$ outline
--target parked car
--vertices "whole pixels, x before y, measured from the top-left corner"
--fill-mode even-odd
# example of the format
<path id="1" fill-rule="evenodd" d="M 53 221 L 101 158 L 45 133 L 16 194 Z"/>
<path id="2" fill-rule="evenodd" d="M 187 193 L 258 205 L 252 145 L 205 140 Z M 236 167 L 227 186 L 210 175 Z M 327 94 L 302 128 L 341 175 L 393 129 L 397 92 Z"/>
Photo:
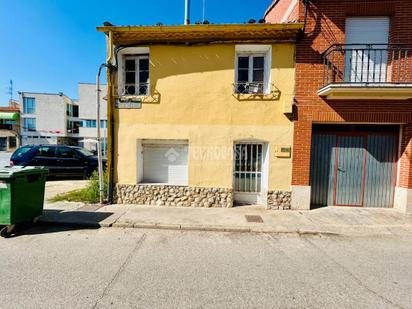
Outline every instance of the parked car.
<path id="1" fill-rule="evenodd" d="M 83 148 L 79 147 L 59 145 L 29 145 L 18 148 L 12 155 L 10 161 L 10 165 L 15 166 L 46 166 L 49 170 L 49 176 L 63 178 L 75 178 L 80 177 L 84 179 L 88 178 L 98 167 L 98 159 L 93 153 Z M 103 162 L 105 167 L 106 162 L 105 159 Z"/>

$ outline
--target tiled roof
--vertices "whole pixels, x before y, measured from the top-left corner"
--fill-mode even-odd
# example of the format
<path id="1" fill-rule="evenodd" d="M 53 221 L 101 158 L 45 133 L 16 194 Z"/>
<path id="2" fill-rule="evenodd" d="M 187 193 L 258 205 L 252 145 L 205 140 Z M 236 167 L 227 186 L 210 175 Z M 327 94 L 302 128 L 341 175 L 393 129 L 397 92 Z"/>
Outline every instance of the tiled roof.
<path id="1" fill-rule="evenodd" d="M 299 31 L 303 28 L 303 24 L 269 24 L 223 24 L 193 25 L 165 26 L 111 26 L 97 27 L 97 30 L 106 33 L 112 32 L 113 43 L 117 45 L 121 45 L 156 43 L 199 43 L 222 42 L 262 42 L 294 41 Z"/>

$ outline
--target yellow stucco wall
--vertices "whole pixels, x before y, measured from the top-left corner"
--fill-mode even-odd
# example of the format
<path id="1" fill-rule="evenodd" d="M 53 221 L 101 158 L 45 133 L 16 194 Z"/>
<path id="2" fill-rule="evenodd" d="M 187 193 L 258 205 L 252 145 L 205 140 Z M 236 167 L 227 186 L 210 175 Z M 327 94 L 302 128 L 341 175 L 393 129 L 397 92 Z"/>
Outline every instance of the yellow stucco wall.
<path id="1" fill-rule="evenodd" d="M 189 141 L 189 186 L 215 187 L 232 188 L 233 176 L 233 145 L 235 140 L 261 140 L 269 143 L 269 190 L 290 190 L 291 178 L 291 158 L 276 158 L 274 153 L 275 145 L 292 145 L 293 133 L 293 123 L 284 115 L 284 105 L 292 104 L 294 84 L 294 44 L 285 43 L 272 45 L 272 61 L 271 82 L 280 90 L 280 97 L 275 100 L 239 100 L 233 93 L 233 85 L 235 74 L 235 45 L 179 46 L 150 46 L 150 76 L 151 90 L 156 93 L 154 103 L 143 103 L 141 109 L 131 110 L 114 110 L 115 125 L 114 129 L 115 141 L 115 182 L 125 184 L 137 184 L 137 141 L 143 139 L 183 139 Z M 228 155 L 221 155 L 226 151 Z"/>

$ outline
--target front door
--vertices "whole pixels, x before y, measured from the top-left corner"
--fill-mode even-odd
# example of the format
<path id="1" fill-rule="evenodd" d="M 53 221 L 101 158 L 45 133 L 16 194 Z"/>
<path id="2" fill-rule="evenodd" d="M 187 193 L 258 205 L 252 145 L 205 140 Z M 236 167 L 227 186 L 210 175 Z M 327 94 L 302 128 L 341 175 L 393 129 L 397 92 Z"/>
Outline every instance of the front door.
<path id="1" fill-rule="evenodd" d="M 235 145 L 234 156 L 234 180 L 235 202 L 242 204 L 257 204 L 259 200 L 262 188 L 262 166 L 263 144 L 259 143 L 240 143 Z"/>

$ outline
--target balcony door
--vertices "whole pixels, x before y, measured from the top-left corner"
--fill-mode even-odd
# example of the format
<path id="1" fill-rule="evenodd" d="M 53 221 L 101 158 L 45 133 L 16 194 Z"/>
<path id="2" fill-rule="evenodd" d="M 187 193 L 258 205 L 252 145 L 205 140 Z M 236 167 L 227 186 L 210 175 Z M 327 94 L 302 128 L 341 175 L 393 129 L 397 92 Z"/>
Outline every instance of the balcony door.
<path id="1" fill-rule="evenodd" d="M 388 42 L 389 34 L 389 17 L 350 17 L 346 19 L 345 76 L 345 81 L 352 83 L 385 83 L 387 80 Z"/>

